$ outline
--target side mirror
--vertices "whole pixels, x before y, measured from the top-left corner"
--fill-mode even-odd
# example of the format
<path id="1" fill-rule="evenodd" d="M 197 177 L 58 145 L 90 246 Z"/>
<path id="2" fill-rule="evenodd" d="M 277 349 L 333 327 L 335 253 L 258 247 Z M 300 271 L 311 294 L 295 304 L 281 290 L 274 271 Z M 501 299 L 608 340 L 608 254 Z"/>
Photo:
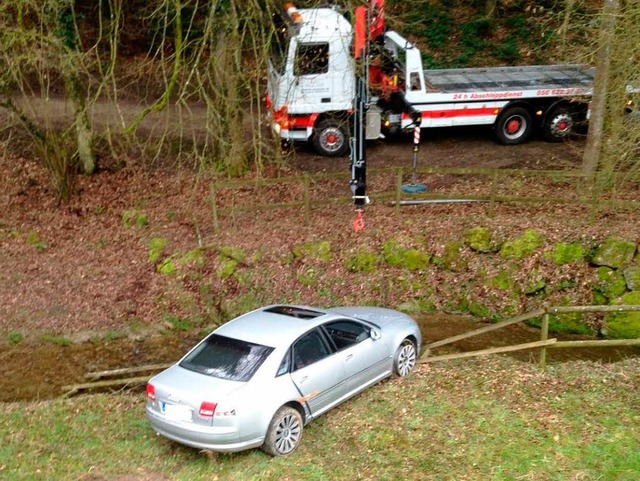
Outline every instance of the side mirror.
<path id="1" fill-rule="evenodd" d="M 373 341 L 378 340 L 381 338 L 381 334 L 380 330 L 376 328 L 372 328 L 370 332 L 370 335 Z"/>

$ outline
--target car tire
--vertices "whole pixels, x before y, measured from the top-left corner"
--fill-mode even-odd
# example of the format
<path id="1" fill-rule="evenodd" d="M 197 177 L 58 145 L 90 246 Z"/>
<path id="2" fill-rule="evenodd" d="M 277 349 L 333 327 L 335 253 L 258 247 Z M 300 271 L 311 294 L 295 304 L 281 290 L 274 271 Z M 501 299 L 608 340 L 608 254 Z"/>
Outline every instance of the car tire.
<path id="1" fill-rule="evenodd" d="M 399 346 L 395 353 L 393 365 L 393 374 L 397 377 L 406 377 L 412 372 L 416 364 L 418 353 L 415 342 L 408 338 L 406 338 Z"/>
<path id="2" fill-rule="evenodd" d="M 346 119 L 334 118 L 326 118 L 318 123 L 314 129 L 314 133 L 312 141 L 313 147 L 318 154 L 329 157 L 334 157 L 343 156 L 349 148 L 349 135 L 348 122 Z"/>
<path id="3" fill-rule="evenodd" d="M 533 126 L 532 116 L 528 110 L 522 107 L 511 107 L 503 111 L 500 115 L 496 123 L 496 137 L 499 142 L 505 145 L 515 145 L 523 143 L 527 141 L 531 134 Z"/>
<path id="4" fill-rule="evenodd" d="M 302 439 L 303 423 L 302 416 L 298 410 L 289 406 L 283 406 L 276 412 L 269 425 L 262 449 L 273 456 L 285 456 L 293 452 L 297 447 Z"/>

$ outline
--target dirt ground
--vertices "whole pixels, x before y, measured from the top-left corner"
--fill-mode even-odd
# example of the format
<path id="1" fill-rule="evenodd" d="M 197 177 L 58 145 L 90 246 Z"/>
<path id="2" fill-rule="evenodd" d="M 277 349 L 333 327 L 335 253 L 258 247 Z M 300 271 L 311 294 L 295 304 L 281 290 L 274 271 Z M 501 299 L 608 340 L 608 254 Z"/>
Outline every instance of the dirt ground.
<path id="1" fill-rule="evenodd" d="M 353 207 L 348 204 L 313 209 L 311 225 L 302 225 L 300 211 L 278 210 L 242 215 L 233 219 L 221 215 L 221 233 L 214 233 L 208 184 L 201 177 L 184 172 L 153 171 L 131 168 L 79 178 L 77 194 L 69 201 L 59 204 L 51 193 L 47 177 L 40 165 L 14 155 L 4 155 L 0 160 L 0 245 L 1 266 L 0 277 L 0 331 L 5 339 L 11 332 L 87 336 L 110 329 L 119 330 L 134 323 L 144 326 L 156 324 L 172 309 L 164 303 L 163 292 L 167 285 L 148 260 L 149 240 L 154 237 L 164 237 L 173 251 L 186 251 L 205 244 L 236 246 L 251 254 L 266 247 L 272 257 L 287 254 L 293 244 L 321 238 L 329 239 L 337 252 L 352 250 L 359 245 L 367 245 L 399 229 L 431 236 L 435 251 L 439 248 L 438 239 L 466 228 L 487 215 L 487 206 L 436 206 L 428 210 L 414 209 L 404 211 L 400 220 L 385 203 L 375 203 L 376 189 L 387 183 L 393 187 L 394 178 L 372 178 L 370 192 L 375 202 L 366 211 L 367 228 L 359 238 L 352 230 Z M 571 169 L 579 165 L 583 143 L 579 140 L 557 145 L 535 140 L 523 145 L 508 147 L 497 145 L 486 130 L 457 130 L 424 134 L 419 157 L 419 165 L 521 169 Z M 537 222 L 553 236 L 580 238 L 607 234 L 615 230 L 622 236 L 638 237 L 637 226 L 632 217 L 610 216 L 603 222 L 586 227 L 587 219 L 577 217 L 574 225 L 559 225 L 554 211 L 565 217 L 556 207 L 543 206 L 530 209 L 525 220 L 522 208 L 499 210 L 490 223 L 505 231 Z M 370 167 L 411 166 L 412 149 L 410 142 L 377 143 L 368 149 Z M 317 156 L 302 147 L 292 157 L 292 173 L 348 170 L 348 158 L 328 159 Z M 147 224 L 143 229 L 124 227 L 123 214 L 143 211 Z M 348 183 L 337 181 L 325 188 L 331 196 L 349 196 Z M 218 196 L 219 207 L 234 201 L 232 193 Z M 449 184 L 435 178 L 434 188 L 447 189 Z M 271 194 L 279 198 L 292 193 L 272 190 Z M 350 286 L 343 286 L 336 295 L 349 291 Z M 272 282 L 277 282 L 277 272 L 273 272 Z"/>
<path id="2" fill-rule="evenodd" d="M 396 306 L 416 295 L 406 278 L 386 278 L 383 273 L 372 279 L 344 271 L 345 256 L 366 247 L 377 251 L 388 238 L 419 240 L 433 255 L 442 255 L 445 244 L 475 225 L 486 225 L 504 237 L 532 227 L 544 232 L 549 242 L 592 241 L 612 235 L 639 240 L 640 232 L 634 213 L 603 214 L 591 219 L 591 210 L 569 205 L 545 204 L 454 204 L 404 208 L 400 212 L 375 196 L 395 186 L 395 174 L 373 174 L 368 181 L 373 202 L 366 210 L 366 229 L 356 234 L 351 227 L 355 211 L 348 201 L 312 208 L 309 224 L 299 209 L 280 209 L 218 216 L 219 232 L 214 227 L 208 178 L 185 171 L 149 170 L 131 167 L 79 178 L 77 193 L 68 202 L 58 203 L 51 192 L 48 177 L 40 165 L 16 155 L 0 156 L 0 284 L 0 358 L 5 378 L 16 380 L 10 399 L 48 397 L 65 382 L 79 382 L 89 370 L 121 367 L 121 363 L 134 364 L 174 359 L 194 338 L 175 335 L 144 346 L 139 341 L 153 333 L 184 329 L 180 323 L 192 316 L 234 312 L 227 304 L 240 297 L 253 307 L 254 303 L 294 302 L 312 305 L 333 305 L 343 303 L 373 303 Z M 515 147 L 497 146 L 486 129 L 453 129 L 425 133 L 418 157 L 419 166 L 568 170 L 578 168 L 584 143 L 580 138 L 560 145 L 535 140 Z M 170 276 L 159 274 L 156 263 L 148 261 L 152 238 L 165 238 L 167 254 L 182 253 L 204 246 L 238 248 L 247 254 L 241 278 L 220 280 L 217 273 L 220 263 L 216 249 L 205 250 L 204 263 L 199 269 Z M 390 143 L 374 142 L 368 148 L 369 168 L 411 167 L 412 147 L 409 139 Z M 218 209 L 248 201 L 275 202 L 300 199 L 301 191 L 284 183 L 257 194 L 242 189 L 217 193 Z M 330 159 L 317 156 L 302 145 L 292 154 L 289 174 L 348 171 L 348 158 Z M 484 179 L 466 180 L 454 176 L 433 176 L 418 179 L 435 192 L 479 193 L 487 187 Z M 442 302 L 435 307 L 444 314 L 452 285 L 465 289 L 464 274 L 432 271 L 423 278 Z M 324 265 L 290 259 L 294 245 L 319 240 L 331 242 L 332 260 Z M 571 186 L 565 183 L 542 185 L 539 180 L 513 179 L 522 195 L 555 195 Z M 313 186 L 312 197 L 349 197 L 348 178 Z M 144 215 L 143 226 L 127 225 L 126 216 Z M 193 334 L 213 321 L 207 317 L 190 326 Z M 29 373 L 17 368 L 25 357 L 33 358 Z M 112 354 L 115 339 L 129 338 Z M 539 259 L 531 261 L 530 268 L 538 268 Z M 35 380 L 25 385 L 20 376 Z M 571 272 L 580 280 L 584 272 Z M 18 336 L 25 340 L 13 347 Z M 559 278 L 570 273 L 557 271 Z M 77 345 L 64 348 L 70 340 Z M 585 290 L 584 304 L 590 302 Z"/>

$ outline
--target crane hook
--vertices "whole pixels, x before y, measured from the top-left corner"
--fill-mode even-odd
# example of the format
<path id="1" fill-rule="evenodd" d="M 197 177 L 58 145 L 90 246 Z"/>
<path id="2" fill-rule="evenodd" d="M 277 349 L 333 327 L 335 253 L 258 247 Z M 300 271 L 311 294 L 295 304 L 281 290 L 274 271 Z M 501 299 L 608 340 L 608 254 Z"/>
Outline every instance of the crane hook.
<path id="1" fill-rule="evenodd" d="M 363 230 L 365 226 L 364 221 L 363 214 L 363 210 L 357 210 L 356 213 L 356 217 L 353 223 L 353 227 L 355 232 L 359 232 Z"/>

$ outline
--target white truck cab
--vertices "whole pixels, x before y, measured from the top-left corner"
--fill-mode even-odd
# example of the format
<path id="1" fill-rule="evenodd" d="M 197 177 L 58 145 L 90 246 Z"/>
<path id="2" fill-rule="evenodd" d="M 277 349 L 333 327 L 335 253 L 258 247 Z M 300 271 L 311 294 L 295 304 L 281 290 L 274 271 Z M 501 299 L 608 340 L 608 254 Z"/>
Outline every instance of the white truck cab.
<path id="1" fill-rule="evenodd" d="M 352 26 L 336 8 L 299 9 L 302 21 L 277 24 L 277 39 L 269 63 L 268 100 L 272 114 L 273 128 L 283 139 L 295 141 L 311 140 L 328 155 L 343 155 L 348 147 L 348 112 L 352 109 L 355 84 L 354 61 L 350 52 L 353 38 Z"/>

